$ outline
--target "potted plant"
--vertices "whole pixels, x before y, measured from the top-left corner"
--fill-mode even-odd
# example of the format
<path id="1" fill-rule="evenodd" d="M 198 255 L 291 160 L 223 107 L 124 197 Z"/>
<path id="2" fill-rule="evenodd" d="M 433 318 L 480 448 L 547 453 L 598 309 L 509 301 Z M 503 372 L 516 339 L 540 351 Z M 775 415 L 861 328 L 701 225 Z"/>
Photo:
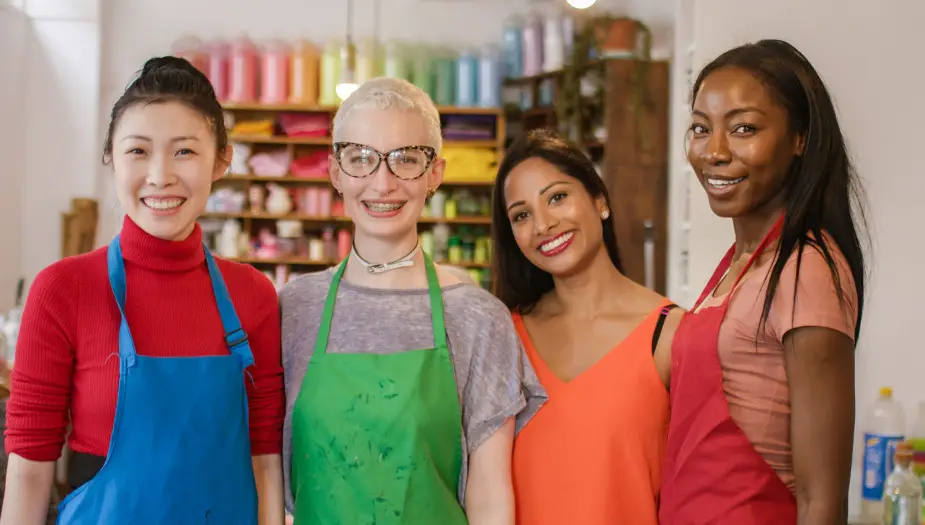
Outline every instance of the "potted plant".
<path id="1" fill-rule="evenodd" d="M 594 136 L 589 124 L 603 108 L 605 88 L 604 61 L 610 58 L 634 58 L 638 60 L 633 82 L 633 91 L 631 95 L 631 109 L 639 122 L 641 111 L 648 103 L 646 85 L 646 80 L 651 53 L 651 31 L 643 22 L 629 17 L 604 14 L 587 19 L 576 34 L 571 56 L 561 78 L 557 103 L 557 117 L 562 132 L 577 142 L 594 141 Z"/>

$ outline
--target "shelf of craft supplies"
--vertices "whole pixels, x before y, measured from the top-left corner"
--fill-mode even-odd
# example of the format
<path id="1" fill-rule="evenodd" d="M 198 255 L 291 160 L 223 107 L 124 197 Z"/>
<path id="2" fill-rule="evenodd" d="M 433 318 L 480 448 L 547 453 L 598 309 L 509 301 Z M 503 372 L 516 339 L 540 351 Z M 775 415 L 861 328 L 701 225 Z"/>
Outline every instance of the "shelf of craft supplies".
<path id="1" fill-rule="evenodd" d="M 221 181 L 250 182 L 282 183 L 305 184 L 315 184 L 330 185 L 329 179 L 320 177 L 301 177 L 289 175 L 283 176 L 269 176 L 233 174 L 229 174 L 218 180 Z M 490 187 L 495 182 L 489 179 L 483 180 L 460 180 L 448 179 L 445 177 L 440 186 L 469 187 L 480 187 L 478 186 Z"/>
<path id="2" fill-rule="evenodd" d="M 257 144 L 296 145 L 309 145 L 326 146 L 331 145 L 331 137 L 299 137 L 277 136 L 245 135 L 232 134 L 228 136 L 230 142 Z M 444 147 L 477 148 L 498 148 L 498 142 L 494 140 L 447 140 L 444 141 Z"/>
<path id="3" fill-rule="evenodd" d="M 220 212 L 207 212 L 201 215 L 201 219 L 241 219 L 264 220 L 296 220 L 306 222 L 351 222 L 351 218 L 346 216 L 317 216 L 302 214 L 289 214 L 281 215 L 266 213 L 238 212 L 234 213 Z M 437 224 L 441 223 L 463 225 L 491 225 L 491 217 L 475 216 L 468 217 L 458 216 L 451 218 L 422 217 L 417 221 L 422 224 Z"/>
<path id="4" fill-rule="evenodd" d="M 475 148 L 487 148 L 494 149 L 503 148 L 505 137 L 503 108 L 458 107 L 450 106 L 437 106 L 438 112 L 441 116 L 462 116 L 466 115 L 481 116 L 494 116 L 497 120 L 497 127 L 495 131 L 495 138 L 474 140 L 460 139 L 444 139 L 444 147 Z M 310 106 L 295 104 L 229 103 L 225 103 L 223 109 L 230 112 L 255 113 L 323 113 L 333 114 L 337 110 L 337 106 Z M 308 145 L 327 146 L 331 145 L 331 136 L 311 137 L 291 137 L 284 135 L 251 135 L 232 133 L 228 137 L 231 142 L 259 144 L 296 145 Z"/>
<path id="5" fill-rule="evenodd" d="M 224 103 L 223 108 L 228 111 L 278 112 L 328 113 L 333 113 L 337 111 L 338 106 L 309 106 L 297 104 L 272 104 L 250 103 Z M 438 113 L 449 115 L 483 115 L 496 116 L 502 114 L 503 108 L 462 107 L 450 106 L 437 106 Z"/>

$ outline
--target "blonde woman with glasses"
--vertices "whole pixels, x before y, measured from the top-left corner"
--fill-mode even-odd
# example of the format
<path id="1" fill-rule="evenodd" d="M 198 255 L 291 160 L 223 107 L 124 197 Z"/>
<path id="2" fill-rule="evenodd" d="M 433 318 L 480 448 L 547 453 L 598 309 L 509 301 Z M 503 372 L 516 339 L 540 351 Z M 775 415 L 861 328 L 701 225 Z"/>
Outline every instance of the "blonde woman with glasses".
<path id="1" fill-rule="evenodd" d="M 406 81 L 380 78 L 366 82 L 343 103 L 334 119 L 330 178 L 355 226 L 354 250 L 336 267 L 296 279 L 281 291 L 284 366 L 287 389 L 287 411 L 284 430 L 284 464 L 288 508 L 296 525 L 345 523 L 473 525 L 514 523 L 514 504 L 511 483 L 511 456 L 514 435 L 546 398 L 526 357 L 506 306 L 486 291 L 462 280 L 432 261 L 419 247 L 417 224 L 426 200 L 441 183 L 446 162 L 439 157 L 442 141 L 438 111 L 427 95 Z"/>

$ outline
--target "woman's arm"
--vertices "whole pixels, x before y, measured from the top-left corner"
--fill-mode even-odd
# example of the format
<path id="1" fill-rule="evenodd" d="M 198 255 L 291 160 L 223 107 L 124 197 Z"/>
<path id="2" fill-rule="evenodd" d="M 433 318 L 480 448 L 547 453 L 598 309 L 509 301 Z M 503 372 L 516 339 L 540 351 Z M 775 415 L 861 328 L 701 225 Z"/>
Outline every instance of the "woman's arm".
<path id="1" fill-rule="evenodd" d="M 16 360 L 11 376 L 11 396 L 7 402 L 5 444 L 9 456 L 0 525 L 44 525 L 47 519 L 57 460 L 64 445 L 67 426 L 76 343 L 74 333 L 78 295 L 77 270 L 72 267 L 73 262 L 65 260 L 48 267 L 37 275 L 31 287 L 24 311 L 16 348 Z"/>
<path id="2" fill-rule="evenodd" d="M 55 461 L 32 461 L 24 458 L 14 453 L 9 456 L 6 477 L 6 486 L 4 494 L 2 512 L 0 512 L 0 525 L 45 525 L 48 517 L 51 493 L 55 470 Z"/>
<path id="3" fill-rule="evenodd" d="M 250 296 L 256 308 L 255 314 L 258 320 L 248 333 L 255 364 L 248 370 L 253 381 L 246 377 L 250 414 L 250 429 L 252 456 L 259 506 L 259 525 L 284 525 L 284 508 L 282 462 L 282 434 L 285 411 L 285 400 L 281 351 L 281 335 L 279 305 L 276 291 L 272 283 L 256 270 L 252 270 L 251 277 L 257 287 Z"/>
<path id="4" fill-rule="evenodd" d="M 817 327 L 805 327 L 792 330 L 784 336 L 785 359 L 791 398 L 791 436 L 799 525 L 833 525 L 846 523 L 846 504 L 848 496 L 854 434 L 855 397 L 854 344 L 850 337 L 832 329 Z"/>
<path id="5" fill-rule="evenodd" d="M 284 507 L 281 454 L 266 455 L 254 456 L 252 459 L 258 496 L 258 521 L 259 525 L 284 525 Z"/>
<path id="6" fill-rule="evenodd" d="M 472 525 L 510 525 L 514 524 L 515 507 L 511 474 L 511 461 L 515 426 L 513 418 L 509 418 L 499 429 L 470 455 L 465 503 L 468 522 Z"/>
<path id="7" fill-rule="evenodd" d="M 845 524 L 854 438 L 855 393 L 854 337 L 857 317 L 858 296 L 847 263 L 834 246 L 828 246 L 835 260 L 838 277 L 837 281 L 820 250 L 815 247 L 805 248 L 801 262 L 795 253 L 783 269 L 768 321 L 769 336 L 781 340 L 790 392 L 792 457 L 796 486 L 799 525 Z"/>

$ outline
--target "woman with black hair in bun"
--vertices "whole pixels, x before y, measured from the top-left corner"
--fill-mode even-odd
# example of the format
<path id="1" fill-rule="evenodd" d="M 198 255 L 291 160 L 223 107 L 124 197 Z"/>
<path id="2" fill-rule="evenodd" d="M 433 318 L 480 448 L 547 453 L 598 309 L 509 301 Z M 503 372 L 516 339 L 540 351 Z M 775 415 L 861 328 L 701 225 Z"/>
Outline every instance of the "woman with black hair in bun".
<path id="1" fill-rule="evenodd" d="M 59 507 L 58 524 L 135 525 L 210 523 L 226 525 L 275 525 L 283 523 L 281 435 L 284 410 L 278 301 L 273 284 L 252 267 L 213 258 L 203 244 L 198 218 L 205 208 L 212 182 L 223 175 L 232 158 L 220 107 L 208 79 L 184 59 L 152 58 L 114 106 L 104 148 L 104 161 L 112 166 L 118 197 L 126 216 L 121 231 L 108 247 L 53 263 L 35 278 L 23 317 L 7 415 L 6 450 L 10 454 L 1 525 L 36 525 L 45 523 L 55 466 L 66 438 L 73 453 L 68 480 L 72 490 Z"/>

